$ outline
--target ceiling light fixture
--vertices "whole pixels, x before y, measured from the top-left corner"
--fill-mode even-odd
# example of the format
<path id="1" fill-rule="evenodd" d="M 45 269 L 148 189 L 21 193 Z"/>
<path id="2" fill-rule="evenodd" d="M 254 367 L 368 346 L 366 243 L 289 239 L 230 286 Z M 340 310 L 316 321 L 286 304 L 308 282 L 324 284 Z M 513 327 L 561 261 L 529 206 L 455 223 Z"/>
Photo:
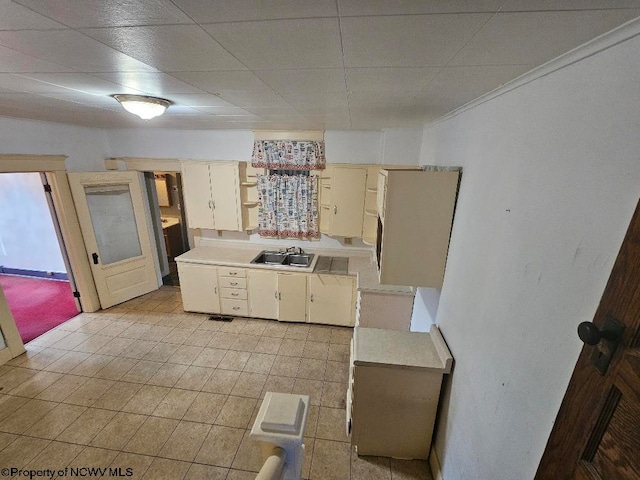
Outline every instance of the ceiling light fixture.
<path id="1" fill-rule="evenodd" d="M 127 111 L 138 116 L 143 119 L 146 120 L 162 115 L 169 106 L 174 103 L 169 100 L 157 97 L 128 94 L 115 94 L 111 96 L 116 99 L 122 106 Z"/>

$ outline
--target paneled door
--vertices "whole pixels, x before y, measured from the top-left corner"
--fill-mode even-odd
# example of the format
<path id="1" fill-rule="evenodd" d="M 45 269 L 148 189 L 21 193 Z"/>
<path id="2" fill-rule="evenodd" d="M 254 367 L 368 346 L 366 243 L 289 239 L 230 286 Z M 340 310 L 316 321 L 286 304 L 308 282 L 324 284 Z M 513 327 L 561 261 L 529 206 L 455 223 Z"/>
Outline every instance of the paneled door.
<path id="1" fill-rule="evenodd" d="M 142 174 L 137 172 L 88 172 L 68 174 L 70 184 L 96 287 L 102 308 L 104 309 L 157 289 L 160 285 L 156 269 L 157 260 L 154 256 L 146 214 L 145 199 L 142 188 L 143 182 Z"/>

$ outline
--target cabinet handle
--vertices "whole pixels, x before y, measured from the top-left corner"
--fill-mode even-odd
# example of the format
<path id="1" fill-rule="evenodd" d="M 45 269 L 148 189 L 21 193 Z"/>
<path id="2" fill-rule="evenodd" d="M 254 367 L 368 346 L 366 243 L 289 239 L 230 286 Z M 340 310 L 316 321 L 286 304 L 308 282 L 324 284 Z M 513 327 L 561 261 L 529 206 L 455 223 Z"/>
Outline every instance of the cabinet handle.
<path id="1" fill-rule="evenodd" d="M 213 209 L 217 208 L 215 206 L 215 201 L 212 202 Z"/>
<path id="2" fill-rule="evenodd" d="M 281 294 L 279 291 L 278 296 L 278 300 L 281 300 Z"/>
<path id="3" fill-rule="evenodd" d="M 231 296 L 237 296 L 240 294 L 236 293 L 231 293 Z"/>
<path id="4" fill-rule="evenodd" d="M 278 293 L 276 290 L 275 295 L 275 299 L 278 300 Z"/>
<path id="5" fill-rule="evenodd" d="M 208 205 L 210 209 L 213 209 L 212 201 L 210 200 L 209 199 Z"/>
<path id="6" fill-rule="evenodd" d="M 238 282 L 230 282 L 230 285 L 235 286 L 239 285 L 238 284 Z"/>
<path id="7" fill-rule="evenodd" d="M 334 214 L 337 214 L 337 205 L 334 205 Z"/>
<path id="8" fill-rule="evenodd" d="M 237 306 L 235 306 L 231 308 L 234 310 L 238 310 L 241 308 Z"/>
<path id="9" fill-rule="evenodd" d="M 237 272 L 229 272 L 229 275 L 232 276 L 236 276 L 237 274 Z"/>
<path id="10" fill-rule="evenodd" d="M 217 296 L 218 293 L 217 286 L 215 286 L 214 288 L 214 292 Z"/>
<path id="11" fill-rule="evenodd" d="M 310 296 L 310 301 L 313 302 L 314 302 L 314 296 L 312 293 Z"/>

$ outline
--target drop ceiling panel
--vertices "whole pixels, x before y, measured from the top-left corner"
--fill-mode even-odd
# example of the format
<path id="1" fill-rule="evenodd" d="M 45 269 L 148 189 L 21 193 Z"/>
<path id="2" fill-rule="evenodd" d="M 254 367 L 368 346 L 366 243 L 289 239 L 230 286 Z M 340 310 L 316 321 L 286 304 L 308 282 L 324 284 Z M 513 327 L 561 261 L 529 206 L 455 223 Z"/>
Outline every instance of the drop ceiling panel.
<path id="1" fill-rule="evenodd" d="M 0 15 L 0 30 L 40 29 L 51 29 L 64 28 L 64 26 L 53 20 L 11 1 L 3 0 L 0 4 L 2 15 Z"/>
<path id="2" fill-rule="evenodd" d="M 358 109 L 371 107 L 378 109 L 383 108 L 392 111 L 402 107 L 411 105 L 414 98 L 418 92 L 395 92 L 378 92 L 374 94 L 367 92 L 366 93 L 354 92 L 349 94 L 349 102 L 351 113 Z"/>
<path id="3" fill-rule="evenodd" d="M 97 29 L 86 29 L 82 31 L 87 35 L 146 64 L 163 71 L 188 71 L 225 70 L 230 69 L 242 71 L 245 67 L 226 51 L 204 31 L 200 27 L 192 25 L 165 25 L 162 26 L 124 27 Z"/>
<path id="4" fill-rule="evenodd" d="M 159 96 L 175 94 L 204 93 L 203 91 L 186 83 L 179 80 L 168 74 L 153 72 L 149 73 L 145 72 L 113 72 L 111 73 L 98 73 L 93 75 L 97 77 L 102 78 L 122 87 L 126 87 L 140 91 L 146 94 Z"/>
<path id="5" fill-rule="evenodd" d="M 640 10 L 600 10 L 594 11 L 529 12 L 525 13 L 501 13 L 494 16 L 485 26 L 459 53 L 452 61 L 450 65 L 493 65 L 526 64 L 539 65 L 564 53 L 597 36 L 610 30 L 616 26 L 640 15 Z"/>
<path id="6" fill-rule="evenodd" d="M 394 68 L 372 67 L 370 68 L 350 68 L 346 69 L 347 86 L 350 92 L 380 92 L 403 91 L 420 91 L 432 81 L 442 67 L 412 67 Z"/>
<path id="7" fill-rule="evenodd" d="M 236 106 L 247 109 L 251 107 L 286 107 L 290 106 L 281 96 L 267 93 L 260 94 L 225 93 L 221 94 L 221 98 Z"/>
<path id="8" fill-rule="evenodd" d="M 200 94 L 171 94 L 168 99 L 177 104 L 194 107 L 234 107 L 234 105 L 223 99 L 215 95 L 205 93 Z"/>
<path id="9" fill-rule="evenodd" d="M 208 23 L 242 21 L 264 20 L 290 18 L 322 17 L 337 16 L 336 0 L 235 0 L 231 2 L 204 2 L 200 0 L 173 0 L 176 4 L 198 23 Z"/>
<path id="10" fill-rule="evenodd" d="M 315 106 L 326 107 L 339 107 L 347 103 L 347 96 L 346 92 L 316 92 L 318 93 L 298 94 L 285 94 L 281 96 L 291 105 L 295 107 L 311 107 Z"/>
<path id="11" fill-rule="evenodd" d="M 88 37 L 78 32 L 70 30 L 51 30 L 47 31 L 35 30 L 24 30 L 20 31 L 6 31 L 0 32 L 0 45 L 16 50 L 31 56 L 61 64 L 83 72 L 128 71 L 153 71 L 153 68 L 137 60 Z"/>
<path id="12" fill-rule="evenodd" d="M 338 18 L 317 18 L 312 19 L 277 20 L 269 21 L 214 24 L 205 25 L 206 30 L 222 45 L 230 51 L 245 65 L 252 70 L 318 68 L 339 68 L 343 66 Z"/>
<path id="13" fill-rule="evenodd" d="M 205 107 L 192 107 L 195 109 L 207 115 L 216 116 L 234 116 L 254 114 L 260 116 L 255 112 L 245 110 L 238 107 L 222 107 L 209 106 Z"/>
<path id="14" fill-rule="evenodd" d="M 542 11 L 565 10 L 589 10 L 593 9 L 597 10 L 606 9 L 629 8 L 640 8 L 640 1 L 636 0 L 509 0 L 502 5 L 500 11 Z"/>
<path id="15" fill-rule="evenodd" d="M 80 73 L 36 73 L 22 75 L 22 78 L 26 78 L 36 80 L 52 86 L 56 86 L 76 91 L 76 93 L 82 92 L 94 95 L 99 95 L 108 96 L 115 93 L 144 93 L 139 90 L 121 86 L 103 79 L 88 74 Z"/>
<path id="16" fill-rule="evenodd" d="M 247 92 L 251 93 L 272 92 L 271 88 L 268 86 L 252 72 L 248 71 L 220 71 L 218 72 L 174 72 L 172 75 L 191 85 L 211 93 L 232 92 Z"/>
<path id="17" fill-rule="evenodd" d="M 4 88 L 16 92 L 37 94 L 50 93 L 72 93 L 69 89 L 57 85 L 53 85 L 20 75 L 16 74 L 0 74 L 0 85 Z"/>
<path id="18" fill-rule="evenodd" d="M 93 0 L 18 0 L 19 3 L 62 23 L 73 28 L 94 27 L 152 25 L 186 23 L 193 23 L 191 19 L 186 15 L 169 0 L 151 0 L 137 1 L 133 0 L 115 1 Z"/>
<path id="19" fill-rule="evenodd" d="M 439 71 L 437 75 L 424 91 L 427 94 L 436 96 L 447 95 L 457 92 L 471 93 L 474 98 L 492 90 L 528 71 L 534 66 L 531 65 L 516 65 L 512 66 L 474 66 L 444 67 Z"/>
<path id="20" fill-rule="evenodd" d="M 261 70 L 255 72 L 257 76 L 274 90 L 279 93 L 302 93 L 325 92 L 342 92 L 346 91 L 344 69 L 339 69 L 310 69 L 288 70 Z"/>
<path id="21" fill-rule="evenodd" d="M 53 72 L 69 72 L 74 70 L 72 68 L 27 55 L 12 49 L 0 46 L 0 72 L 11 73 Z"/>
<path id="22" fill-rule="evenodd" d="M 439 66 L 447 64 L 456 54 L 490 18 L 491 14 L 458 14 L 454 15 L 423 15 L 372 17 L 348 17 L 341 20 L 342 35 L 346 67 Z"/>
<path id="23" fill-rule="evenodd" d="M 383 0 L 338 0 L 340 16 L 396 15 L 419 14 L 461 13 L 496 12 L 504 2 L 504 0 L 424 0 L 420 1 L 412 0 L 397 0 L 393 1 Z"/>

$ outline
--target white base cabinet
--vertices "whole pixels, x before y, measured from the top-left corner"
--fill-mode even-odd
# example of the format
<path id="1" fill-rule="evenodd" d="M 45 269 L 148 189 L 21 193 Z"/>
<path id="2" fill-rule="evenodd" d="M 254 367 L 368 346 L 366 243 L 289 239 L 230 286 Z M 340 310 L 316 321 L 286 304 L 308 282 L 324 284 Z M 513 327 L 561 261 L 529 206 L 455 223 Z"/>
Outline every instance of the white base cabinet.
<path id="1" fill-rule="evenodd" d="M 251 317 L 272 319 L 277 319 L 278 311 L 278 300 L 277 273 L 272 271 L 267 270 L 249 269 L 247 278 L 248 282 L 247 288 L 249 293 L 249 314 Z"/>
<path id="2" fill-rule="evenodd" d="M 316 324 L 325 324 L 349 326 L 353 326 L 355 322 L 354 293 L 355 282 L 353 277 L 333 275 L 313 274 L 308 275 L 308 292 L 309 296 L 308 309 L 308 322 Z"/>
<path id="3" fill-rule="evenodd" d="M 355 327 L 352 344 L 350 375 L 347 394 L 347 429 L 350 433 L 358 455 L 384 456 L 408 459 L 428 459 L 443 375 L 451 371 L 452 357 L 435 324 L 429 333 L 397 331 Z"/>
<path id="4" fill-rule="evenodd" d="M 221 313 L 218 283 L 218 268 L 214 266 L 200 264 L 179 262 L 177 263 L 183 306 L 184 310 L 203 313 L 210 313 L 217 314 Z"/>

